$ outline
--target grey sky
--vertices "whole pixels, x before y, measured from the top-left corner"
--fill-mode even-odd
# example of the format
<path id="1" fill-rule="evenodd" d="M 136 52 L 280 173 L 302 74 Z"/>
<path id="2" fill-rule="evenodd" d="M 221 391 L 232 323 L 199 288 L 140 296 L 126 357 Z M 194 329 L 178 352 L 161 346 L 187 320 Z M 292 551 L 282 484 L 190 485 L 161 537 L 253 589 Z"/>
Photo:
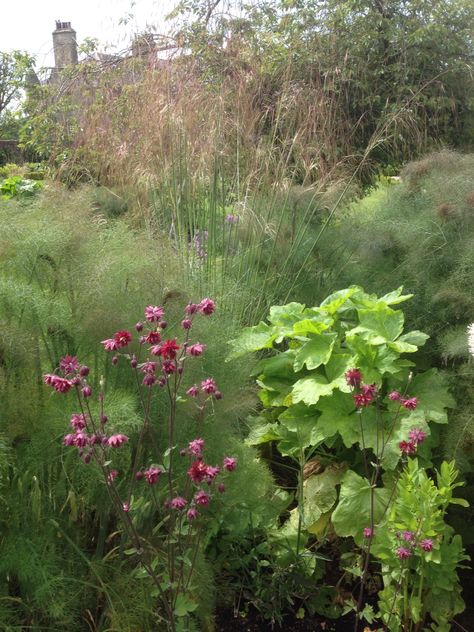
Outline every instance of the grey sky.
<path id="1" fill-rule="evenodd" d="M 165 32 L 164 16 L 175 6 L 178 0 L 136 0 L 135 4 L 130 0 L 16 0 L 12 3 L 8 3 L 8 9 L 2 6 L 8 0 L 0 0 L 1 15 L 0 20 L 0 52 L 15 49 L 25 50 L 37 57 L 37 67 L 49 67 L 54 65 L 52 47 L 52 32 L 55 27 L 55 21 L 71 22 L 72 27 L 76 30 L 79 43 L 87 37 L 98 38 L 102 48 L 106 46 L 110 49 L 120 50 L 126 47 L 133 33 L 153 25 L 155 32 Z M 121 24 L 125 19 L 128 24 Z"/>

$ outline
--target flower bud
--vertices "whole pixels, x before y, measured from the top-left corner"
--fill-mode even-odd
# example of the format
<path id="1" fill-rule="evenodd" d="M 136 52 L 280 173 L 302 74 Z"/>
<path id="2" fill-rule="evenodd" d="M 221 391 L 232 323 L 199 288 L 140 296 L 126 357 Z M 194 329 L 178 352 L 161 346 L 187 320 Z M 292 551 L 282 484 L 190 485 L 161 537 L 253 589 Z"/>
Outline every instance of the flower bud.
<path id="1" fill-rule="evenodd" d="M 90 386 L 86 385 L 82 388 L 82 391 L 81 391 L 84 398 L 87 398 L 91 396 L 92 394 L 92 390 Z"/>
<path id="2" fill-rule="evenodd" d="M 90 372 L 90 368 L 87 366 L 83 365 L 82 367 L 81 365 L 79 372 L 81 377 L 86 377 Z"/>
<path id="3" fill-rule="evenodd" d="M 112 365 L 117 365 L 119 360 L 120 359 L 116 356 L 113 356 L 111 361 L 112 363 Z"/>
<path id="4" fill-rule="evenodd" d="M 135 329 L 137 332 L 141 332 L 143 329 L 143 323 L 139 322 L 138 321 L 135 325 Z"/>

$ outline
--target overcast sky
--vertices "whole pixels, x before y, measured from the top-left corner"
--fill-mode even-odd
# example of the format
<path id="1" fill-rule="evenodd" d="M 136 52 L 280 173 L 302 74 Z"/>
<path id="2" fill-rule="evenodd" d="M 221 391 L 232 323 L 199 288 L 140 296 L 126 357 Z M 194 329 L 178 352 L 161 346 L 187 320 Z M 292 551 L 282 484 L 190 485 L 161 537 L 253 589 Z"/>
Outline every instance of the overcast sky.
<path id="1" fill-rule="evenodd" d="M 148 26 L 154 26 L 154 32 L 165 32 L 164 16 L 175 6 L 178 0 L 136 0 L 134 4 L 132 0 L 15 0 L 11 2 L 0 0 L 0 51 L 8 51 L 15 49 L 25 50 L 29 53 L 35 55 L 37 60 L 37 68 L 54 66 L 52 43 L 52 33 L 55 28 L 55 21 L 70 22 L 77 34 L 77 39 L 79 43 L 87 37 L 97 38 L 101 43 L 101 48 L 107 46 L 111 49 L 119 50 L 126 47 L 132 34 L 143 30 Z M 125 19 L 128 23 L 122 24 Z"/>

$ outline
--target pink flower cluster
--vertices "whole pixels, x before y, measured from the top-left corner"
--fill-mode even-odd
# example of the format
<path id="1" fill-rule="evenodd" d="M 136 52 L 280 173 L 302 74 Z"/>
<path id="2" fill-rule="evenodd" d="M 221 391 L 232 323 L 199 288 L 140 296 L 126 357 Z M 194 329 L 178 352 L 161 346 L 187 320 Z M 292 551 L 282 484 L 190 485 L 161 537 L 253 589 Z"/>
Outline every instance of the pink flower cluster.
<path id="1" fill-rule="evenodd" d="M 359 390 L 359 392 L 353 395 L 354 402 L 357 408 L 360 409 L 369 405 L 377 394 L 377 388 L 375 384 L 368 385 L 362 383 L 363 377 L 361 371 L 356 368 L 348 370 L 345 374 L 346 382 L 351 388 Z"/>
<path id="2" fill-rule="evenodd" d="M 414 397 L 406 399 L 402 397 L 401 393 L 398 391 L 392 391 L 388 396 L 391 401 L 399 401 L 402 406 L 408 410 L 416 410 L 418 403 L 418 398 Z"/>
<path id="3" fill-rule="evenodd" d="M 75 356 L 66 355 L 59 361 L 59 370 L 64 376 L 63 378 L 55 373 L 43 375 L 43 381 L 45 385 L 50 386 L 57 392 L 64 393 L 68 392 L 73 386 L 81 387 L 82 395 L 87 398 L 93 393 L 85 378 L 89 373 L 89 367 L 80 364 Z"/>
<path id="4" fill-rule="evenodd" d="M 408 432 L 408 441 L 406 440 L 401 441 L 399 444 L 400 451 L 404 454 L 411 455 L 416 453 L 418 445 L 424 441 L 426 437 L 426 433 L 418 428 L 414 428 Z"/>
<path id="5" fill-rule="evenodd" d="M 412 556 L 417 546 L 427 553 L 433 550 L 433 540 L 428 538 L 422 539 L 417 541 L 417 538 L 414 532 L 407 530 L 396 534 L 398 539 L 403 541 L 403 544 L 397 547 L 395 551 L 400 560 L 405 560 Z"/>
<path id="6" fill-rule="evenodd" d="M 75 447 L 79 449 L 80 456 L 88 463 L 92 456 L 94 446 L 102 446 L 102 449 L 113 448 L 118 448 L 125 444 L 129 440 L 127 436 L 121 433 L 113 434 L 108 436 L 103 429 L 107 419 L 104 415 L 101 419 L 101 429 L 94 432 L 88 432 L 88 424 L 84 413 L 73 413 L 71 417 L 70 423 L 74 431 L 73 433 L 66 434 L 63 439 L 63 445 Z"/>
<path id="7" fill-rule="evenodd" d="M 187 506 L 188 508 L 186 515 L 189 521 L 195 520 L 200 514 L 197 508 L 207 507 L 212 499 L 211 493 L 201 487 L 206 483 L 208 487 L 212 487 L 218 475 L 223 471 L 231 472 L 235 470 L 237 466 L 237 459 L 234 457 L 226 457 L 223 459 L 222 468 L 204 463 L 203 457 L 205 442 L 203 438 L 197 438 L 189 442 L 186 449 L 182 450 L 181 454 L 193 458 L 192 462 L 187 472 L 189 479 L 198 489 L 194 491 L 189 499 L 182 496 L 177 496 L 170 499 L 165 503 L 168 508 L 177 511 L 183 511 Z M 136 473 L 136 479 L 140 480 L 144 479 L 150 485 L 156 485 L 162 472 L 161 468 L 155 466 L 151 466 L 147 469 L 141 470 Z M 225 490 L 225 486 L 222 482 L 217 485 L 217 490 L 222 494 Z"/>
<path id="8" fill-rule="evenodd" d="M 222 399 L 222 393 L 218 389 L 215 380 L 212 378 L 207 378 L 202 381 L 200 387 L 195 384 L 189 388 L 188 388 L 186 392 L 188 396 L 193 397 L 198 397 L 201 392 L 207 395 L 212 395 L 217 400 Z"/>
<path id="9" fill-rule="evenodd" d="M 206 346 L 199 342 L 190 342 L 188 331 L 192 328 L 194 317 L 198 314 L 209 316 L 215 312 L 215 302 L 209 298 L 203 298 L 200 303 L 189 303 L 185 308 L 185 317 L 181 324 L 186 333 L 186 341 L 182 344 L 178 344 L 177 339 L 173 338 L 162 340 L 162 332 L 167 326 L 164 307 L 149 305 L 145 308 L 145 323 L 137 322 L 134 329 L 140 334 L 139 339 L 140 345 L 150 345 L 149 354 L 159 359 L 157 362 L 146 361 L 139 365 L 136 354 L 127 355 L 133 369 L 139 368 L 144 374 L 142 385 L 150 388 L 156 384 L 162 387 L 166 386 L 168 379 L 172 374 L 182 374 L 186 356 L 197 357 L 204 353 Z M 129 345 L 133 340 L 130 331 L 122 330 L 115 333 L 114 337 L 101 341 L 106 351 L 117 351 Z M 119 359 L 118 355 L 113 355 L 112 364 L 117 364 Z M 63 387 L 58 384 L 57 388 Z"/>

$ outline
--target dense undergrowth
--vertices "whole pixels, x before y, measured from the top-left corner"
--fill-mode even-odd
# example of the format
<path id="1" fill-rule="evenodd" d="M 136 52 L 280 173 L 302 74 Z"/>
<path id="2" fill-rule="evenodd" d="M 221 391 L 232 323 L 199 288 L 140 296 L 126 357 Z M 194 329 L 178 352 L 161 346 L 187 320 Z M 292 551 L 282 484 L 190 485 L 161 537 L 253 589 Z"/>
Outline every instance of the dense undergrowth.
<path id="1" fill-rule="evenodd" d="M 250 429 L 246 417 L 259 408 L 250 378 L 249 359 L 224 364 L 228 340 L 237 337 L 242 325 L 251 325 L 264 317 L 271 304 L 297 300 L 315 306 L 334 288 L 358 284 L 379 295 L 401 285 L 415 295 L 405 310 L 407 327 L 428 332 L 432 339 L 415 355 L 419 370 L 437 366 L 448 380 L 458 403 L 443 434 L 435 433 L 430 441 L 434 466 L 454 457 L 468 483 L 472 455 L 472 371 L 465 337 L 466 325 L 474 320 L 472 310 L 472 158 L 444 151 L 407 166 L 399 183 L 382 182 L 358 202 L 336 205 L 344 186 L 316 194 L 314 190 L 292 188 L 219 204 L 215 189 L 194 189 L 174 207 L 158 187 L 146 201 L 127 198 L 123 191 L 83 185 L 71 191 L 50 182 L 35 198 L 1 202 L 1 277 L 0 281 L 1 349 L 1 461 L 2 539 L 0 620 L 5 630 L 34 629 L 154 630 L 154 604 L 146 581 L 131 578 L 132 562 L 123 553 L 127 543 L 97 472 L 59 445 L 71 405 L 44 390 L 41 374 L 53 371 L 64 354 L 78 355 L 93 368 L 95 390 L 102 374 L 113 391 L 108 407 L 116 431 L 133 434 L 139 426 L 138 403 L 128 371 L 120 364 L 114 368 L 96 344 L 124 326 L 133 327 L 145 304 L 164 304 L 172 336 L 180 322 L 182 304 L 211 294 L 219 307 L 211 322 L 201 321 L 193 334 L 209 342 L 206 354 L 191 376 L 197 382 L 212 373 L 224 395 L 204 433 L 212 456 L 228 449 L 239 458 L 239 467 L 212 522 L 198 570 L 204 587 L 198 614 L 198 629 L 212 629 L 212 613 L 216 604 L 252 604 L 271 621 L 296 608 L 315 608 L 329 617 L 342 613 L 333 589 L 313 592 L 324 575 L 325 559 L 332 560 L 339 541 L 327 543 L 316 573 L 294 563 L 284 552 L 288 529 L 285 510 L 297 484 L 297 469 L 273 449 L 259 455 L 241 442 Z M 182 442 L 193 432 L 193 413 L 183 404 L 178 435 Z M 467 545 L 471 545 L 464 509 L 451 512 L 448 520 L 461 531 Z M 290 495 L 276 491 L 267 465 Z M 131 453 L 125 448 L 119 462 L 126 468 Z M 472 497 L 471 483 L 463 494 Z"/>

